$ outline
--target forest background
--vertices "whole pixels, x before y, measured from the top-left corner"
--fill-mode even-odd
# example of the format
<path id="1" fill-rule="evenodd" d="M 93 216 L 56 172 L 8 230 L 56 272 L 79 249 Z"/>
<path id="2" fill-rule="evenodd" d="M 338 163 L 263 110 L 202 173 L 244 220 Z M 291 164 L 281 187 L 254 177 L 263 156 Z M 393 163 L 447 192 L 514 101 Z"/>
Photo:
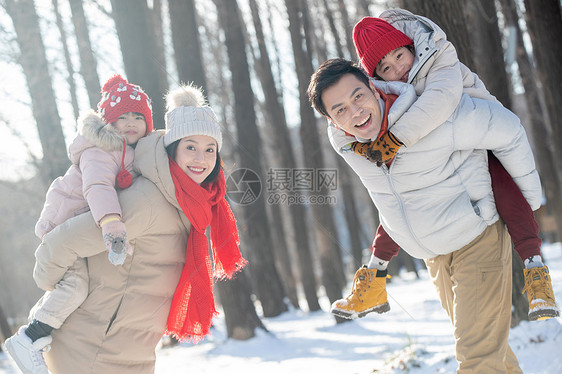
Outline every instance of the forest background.
<path id="1" fill-rule="evenodd" d="M 533 146 L 544 189 L 544 207 L 537 213 L 545 241 L 562 241 L 562 47 L 562 24 L 560 0 L 398 0 L 394 1 L 342 0 L 89 0 L 0 0 L 0 256 L 0 337 L 2 342 L 26 320 L 28 310 L 42 293 L 32 281 L 33 253 L 39 242 L 32 232 L 49 184 L 70 166 L 65 149 L 76 133 L 76 117 L 90 108 L 96 108 L 101 84 L 115 72 L 142 86 L 152 99 L 155 128 L 164 128 L 164 93 L 187 81 L 202 87 L 224 126 L 225 142 L 222 153 L 229 186 L 228 197 L 233 206 L 241 234 L 241 250 L 251 264 L 235 280 L 216 283 L 217 298 L 224 311 L 228 337 L 249 340 L 263 325 L 260 318 L 280 316 L 291 307 L 313 312 L 321 309 L 318 298 L 327 297 L 331 302 L 339 298 L 357 267 L 368 259 L 370 245 L 378 223 L 378 214 L 359 180 L 327 143 L 326 122 L 313 113 L 305 93 L 311 73 L 326 59 L 340 56 L 356 60 L 351 34 L 353 25 L 365 15 L 375 16 L 387 8 L 401 7 L 429 18 L 441 26 L 456 47 L 460 60 L 476 72 L 499 100 L 522 118 Z M 521 262 L 514 261 L 514 325 L 526 317 L 527 301 L 521 296 L 522 280 Z M 401 267 L 414 273 L 424 265 L 401 252 L 391 263 L 391 273 L 399 275 Z"/>

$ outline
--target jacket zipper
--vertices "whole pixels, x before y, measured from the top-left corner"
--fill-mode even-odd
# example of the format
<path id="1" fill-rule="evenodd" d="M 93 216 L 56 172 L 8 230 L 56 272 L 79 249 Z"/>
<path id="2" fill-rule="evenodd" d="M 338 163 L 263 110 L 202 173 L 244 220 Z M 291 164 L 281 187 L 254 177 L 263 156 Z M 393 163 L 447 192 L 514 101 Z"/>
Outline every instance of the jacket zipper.
<path id="1" fill-rule="evenodd" d="M 421 60 L 418 64 L 414 70 L 414 72 L 412 76 L 408 78 L 408 83 L 412 84 L 413 80 L 414 80 L 421 69 L 427 62 L 429 58 L 435 54 L 438 50 L 435 46 L 432 52 L 431 50 L 431 53 L 425 57 L 424 56 L 423 63 Z"/>
<path id="2" fill-rule="evenodd" d="M 105 334 L 107 335 L 113 324 L 116 318 L 121 306 L 123 300 L 123 296 L 122 296 L 118 304 L 116 309 L 115 309 L 114 313 L 110 319 Z"/>
<path id="3" fill-rule="evenodd" d="M 437 255 L 425 247 L 420 241 L 415 234 L 410 224 L 404 204 L 400 196 L 396 191 L 391 177 L 390 172 L 396 160 L 395 158 L 389 169 L 388 165 L 382 165 L 381 167 L 388 181 L 391 190 L 393 194 L 399 203 L 400 207 L 401 213 L 408 228 L 408 230 L 411 236 L 417 244 L 417 245 L 428 253 L 432 254 L 433 256 Z M 395 156 L 398 157 L 398 155 Z"/>

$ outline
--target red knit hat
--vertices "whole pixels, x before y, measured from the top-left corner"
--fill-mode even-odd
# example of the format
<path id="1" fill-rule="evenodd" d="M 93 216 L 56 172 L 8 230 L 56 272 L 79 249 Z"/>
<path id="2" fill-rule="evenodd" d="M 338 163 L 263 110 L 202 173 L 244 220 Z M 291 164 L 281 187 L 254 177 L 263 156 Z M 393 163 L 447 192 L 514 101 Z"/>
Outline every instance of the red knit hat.
<path id="1" fill-rule="evenodd" d="M 130 112 L 140 113 L 145 117 L 146 125 L 146 131 L 145 135 L 153 131 L 153 124 L 151 102 L 149 98 L 140 86 L 129 83 L 120 75 L 117 74 L 110 78 L 104 85 L 102 89 L 102 97 L 98 105 L 98 112 L 106 123 L 112 123 L 116 121 L 120 115 Z"/>
<path id="2" fill-rule="evenodd" d="M 397 48 L 404 46 L 413 44 L 413 41 L 405 34 L 391 25 L 386 21 L 380 18 L 370 17 L 365 17 L 354 26 L 353 35 L 354 44 L 362 66 L 366 71 L 369 76 L 373 77 L 375 69 L 377 65 L 385 55 Z"/>

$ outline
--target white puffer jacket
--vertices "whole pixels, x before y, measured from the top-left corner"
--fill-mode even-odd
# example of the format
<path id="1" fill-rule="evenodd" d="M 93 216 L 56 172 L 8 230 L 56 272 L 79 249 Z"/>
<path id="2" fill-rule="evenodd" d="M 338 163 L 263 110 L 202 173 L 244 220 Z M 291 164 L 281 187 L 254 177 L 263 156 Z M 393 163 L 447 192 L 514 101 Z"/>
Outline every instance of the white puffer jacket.
<path id="1" fill-rule="evenodd" d="M 403 116 L 396 123 L 392 131 L 395 136 L 407 146 L 414 144 L 449 118 L 459 103 L 463 93 L 478 98 L 497 101 L 487 90 L 480 78 L 459 61 L 455 48 L 446 38 L 445 32 L 436 24 L 427 18 L 415 15 L 404 9 L 393 9 L 382 12 L 379 16 L 404 33 L 414 41 L 415 59 L 407 81 L 413 85 L 419 98 Z"/>
<path id="2" fill-rule="evenodd" d="M 487 149 L 492 150 L 520 188 L 533 210 L 541 206 L 541 187 L 532 152 L 524 130 L 517 116 L 497 103 L 488 100 L 474 99 L 463 93 L 459 105 L 451 117 L 435 130 L 410 147 L 401 147 L 391 165 L 379 167 L 350 150 L 349 143 L 357 140 L 331 125 L 327 129 L 332 146 L 354 170 L 368 190 L 379 211 L 381 224 L 392 239 L 411 255 L 418 258 L 429 258 L 454 251 L 471 242 L 487 227 L 498 220 L 498 214 L 495 207 L 488 168 Z M 389 127 L 416 101 L 412 86 L 398 82 L 384 83 L 386 92 L 409 92 L 398 97 L 389 112 Z"/>

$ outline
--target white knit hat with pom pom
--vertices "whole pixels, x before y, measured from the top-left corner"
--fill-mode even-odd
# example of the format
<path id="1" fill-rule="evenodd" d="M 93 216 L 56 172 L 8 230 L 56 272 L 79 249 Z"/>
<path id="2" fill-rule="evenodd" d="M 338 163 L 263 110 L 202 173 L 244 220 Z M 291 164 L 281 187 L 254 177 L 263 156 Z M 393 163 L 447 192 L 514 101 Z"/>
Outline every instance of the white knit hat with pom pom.
<path id="1" fill-rule="evenodd" d="M 174 142 L 187 136 L 196 135 L 206 135 L 212 137 L 217 141 L 218 151 L 220 151 L 222 144 L 222 134 L 219 122 L 213 110 L 207 105 L 203 94 L 200 89 L 192 85 L 183 85 L 167 94 L 166 99 L 167 108 L 166 119 L 166 132 L 164 136 L 164 144 L 166 147 Z"/>

